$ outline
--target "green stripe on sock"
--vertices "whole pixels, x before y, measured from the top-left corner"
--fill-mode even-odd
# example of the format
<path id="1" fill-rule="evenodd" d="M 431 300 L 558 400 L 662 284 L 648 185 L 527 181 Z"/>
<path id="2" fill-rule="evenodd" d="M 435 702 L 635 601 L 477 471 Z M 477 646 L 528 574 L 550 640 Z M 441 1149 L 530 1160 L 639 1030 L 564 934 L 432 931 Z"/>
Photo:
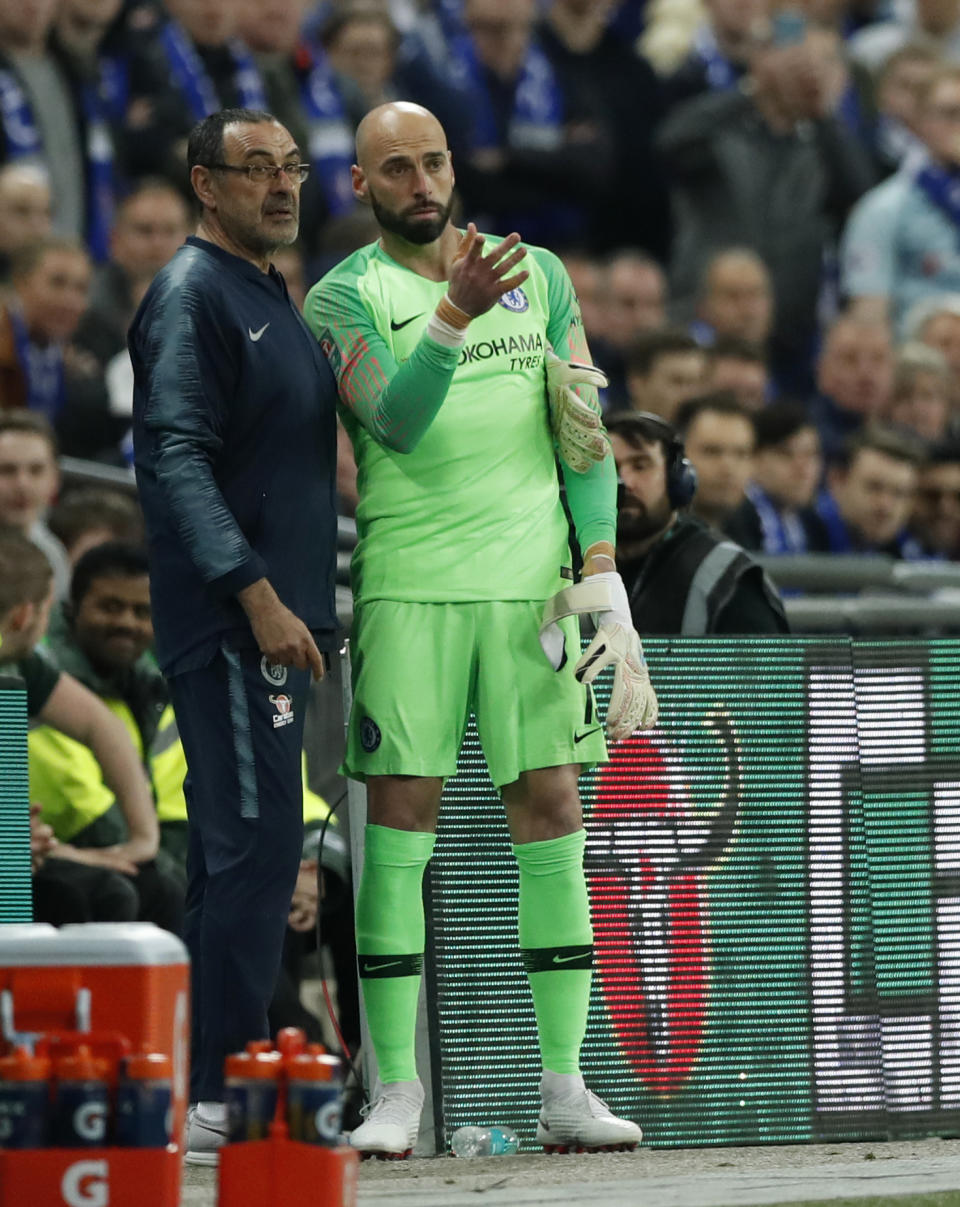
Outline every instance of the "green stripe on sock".
<path id="1" fill-rule="evenodd" d="M 532 993 L 544 1068 L 563 1075 L 579 1072 L 579 1053 L 586 1027 L 592 972 L 583 962 L 591 951 L 593 938 L 583 863 L 586 833 L 584 829 L 559 838 L 513 846 L 519 869 L 518 935 L 521 951 L 539 965 L 547 958 L 547 969 L 527 967 Z M 557 952 L 577 955 L 570 968 L 553 960 Z"/>
<path id="2" fill-rule="evenodd" d="M 415 1032 L 425 928 L 422 893 L 423 873 L 436 841 L 434 834 L 399 830 L 368 824 L 365 830 L 365 854 L 356 905 L 356 937 L 362 989 L 368 1025 L 383 1083 L 416 1078 Z M 408 961 L 409 974 L 404 976 L 402 968 L 383 967 L 395 961 Z M 375 970 L 363 974 L 364 965 Z"/>

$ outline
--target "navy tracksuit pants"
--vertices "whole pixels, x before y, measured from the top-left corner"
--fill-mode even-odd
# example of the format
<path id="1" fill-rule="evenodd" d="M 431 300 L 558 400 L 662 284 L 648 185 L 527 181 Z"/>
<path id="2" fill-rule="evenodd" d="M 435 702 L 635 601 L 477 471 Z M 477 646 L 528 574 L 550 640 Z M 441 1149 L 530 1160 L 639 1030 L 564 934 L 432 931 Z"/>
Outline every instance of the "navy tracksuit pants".
<path id="1" fill-rule="evenodd" d="M 188 884 L 184 935 L 192 966 L 192 1025 L 190 1101 L 223 1101 L 223 1061 L 229 1053 L 242 1050 L 249 1040 L 268 1037 L 267 1010 L 277 979 L 287 921 L 301 856 L 303 832 L 301 758 L 303 727 L 310 681 L 309 672 L 270 666 L 257 650 L 232 650 L 224 644 L 208 666 L 170 677 L 171 694 L 189 771 L 184 786 L 189 821 Z"/>

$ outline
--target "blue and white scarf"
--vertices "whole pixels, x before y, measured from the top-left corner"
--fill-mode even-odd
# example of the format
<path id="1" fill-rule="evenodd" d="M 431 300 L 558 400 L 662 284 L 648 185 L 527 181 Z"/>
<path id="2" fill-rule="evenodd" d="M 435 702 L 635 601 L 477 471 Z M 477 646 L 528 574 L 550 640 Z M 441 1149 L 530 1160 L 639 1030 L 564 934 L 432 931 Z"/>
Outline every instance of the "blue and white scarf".
<path id="1" fill-rule="evenodd" d="M 514 94 L 514 105 L 508 128 L 506 141 L 512 149 L 555 150 L 561 145 L 563 137 L 564 106 L 562 94 L 553 69 L 546 55 L 532 43 L 520 71 Z M 456 83 L 469 89 L 474 101 L 474 149 L 497 147 L 501 141 L 497 129 L 495 115 L 483 69 L 478 59 L 471 39 L 464 35 L 451 40 L 452 69 Z"/>
<path id="2" fill-rule="evenodd" d="M 27 384 L 27 404 L 29 409 L 43 414 L 51 423 L 55 422 L 64 402 L 63 348 L 59 343 L 53 343 L 42 346 L 31 341 L 23 314 L 15 307 L 11 306 L 8 311 L 12 328 L 16 358 L 24 373 Z"/>
<path id="3" fill-rule="evenodd" d="M 95 261 L 103 262 L 109 257 L 109 235 L 113 221 L 116 191 L 114 148 L 107 120 L 107 104 L 98 81 L 87 81 L 80 86 L 80 103 L 85 126 L 86 211 L 86 242 Z M 8 70 L 0 70 L 0 116 L 6 137 L 8 159 L 43 159 L 44 151 L 30 101 L 15 74 Z"/>
<path id="4" fill-rule="evenodd" d="M 928 161 L 916 172 L 915 182 L 931 203 L 945 214 L 960 232 L 960 168 L 947 168 Z"/>
<path id="5" fill-rule="evenodd" d="M 318 177 L 331 217 L 350 211 L 355 204 L 350 170 L 353 159 L 353 138 L 337 85 L 325 56 L 321 50 L 311 47 L 304 52 L 308 60 L 301 82 L 301 97 L 309 122 L 309 157 L 313 172 Z"/>
<path id="6" fill-rule="evenodd" d="M 754 483 L 748 483 L 745 492 L 758 513 L 761 525 L 764 553 L 780 555 L 802 553 L 808 551 L 808 539 L 806 529 L 796 512 L 789 510 L 781 510 L 776 507 L 769 495 Z"/>
<path id="7" fill-rule="evenodd" d="M 742 73 L 721 51 L 712 28 L 707 22 L 699 26 L 693 35 L 692 52 L 704 65 L 706 82 L 711 91 L 725 91 L 734 88 Z"/>
<path id="8" fill-rule="evenodd" d="M 170 65 L 171 77 L 183 96 L 194 119 L 198 122 L 223 107 L 203 62 L 188 34 L 177 21 L 169 21 L 161 31 L 159 37 Z M 264 111 L 267 107 L 266 93 L 261 76 L 251 53 L 239 39 L 231 39 L 227 45 L 235 65 L 234 81 L 240 106 Z"/>

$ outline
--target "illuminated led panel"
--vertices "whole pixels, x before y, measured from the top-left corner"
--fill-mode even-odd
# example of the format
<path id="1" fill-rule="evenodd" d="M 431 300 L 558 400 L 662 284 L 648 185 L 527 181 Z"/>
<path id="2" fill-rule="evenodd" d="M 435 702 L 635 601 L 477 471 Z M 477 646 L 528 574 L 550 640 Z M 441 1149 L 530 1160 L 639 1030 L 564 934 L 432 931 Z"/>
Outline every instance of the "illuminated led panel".
<path id="1" fill-rule="evenodd" d="M 0 923 L 27 922 L 32 921 L 32 906 L 28 793 L 26 696 L 22 680 L 14 677 L 0 677 Z"/>
<path id="2" fill-rule="evenodd" d="M 615 748 L 611 764 L 580 780 L 588 819 L 587 864 L 596 941 L 594 989 L 583 1062 L 594 1088 L 618 1111 L 640 1121 L 651 1144 L 803 1139 L 810 1134 L 809 1013 L 806 993 L 805 646 L 789 641 L 646 641 L 645 646 L 662 707 L 658 729 Z M 531 1001 L 517 951 L 515 909 L 517 877 L 500 807 L 493 796 L 474 732 L 465 743 L 459 774 L 447 787 L 431 881 L 435 926 L 431 982 L 440 1024 L 436 1045 L 446 1127 L 469 1122 L 508 1122 L 529 1140 L 536 1123 L 539 1062 Z M 605 709 L 606 685 L 597 694 Z"/>
<path id="3" fill-rule="evenodd" d="M 583 1060 L 591 1084 L 617 1112 L 640 1121 L 651 1145 L 780 1142 L 817 1138 L 954 1134 L 960 1095 L 960 643 L 663 639 L 644 642 L 662 707 L 659 727 L 615 748 L 610 764 L 581 778 L 588 828 L 587 863 L 596 945 L 594 988 Z M 434 1089 L 446 1131 L 470 1122 L 508 1122 L 529 1143 L 536 1124 L 539 1063 L 531 1001 L 516 948 L 516 866 L 473 727 L 456 777 L 448 783 L 429 885 L 434 929 L 427 970 L 433 1025 Z"/>

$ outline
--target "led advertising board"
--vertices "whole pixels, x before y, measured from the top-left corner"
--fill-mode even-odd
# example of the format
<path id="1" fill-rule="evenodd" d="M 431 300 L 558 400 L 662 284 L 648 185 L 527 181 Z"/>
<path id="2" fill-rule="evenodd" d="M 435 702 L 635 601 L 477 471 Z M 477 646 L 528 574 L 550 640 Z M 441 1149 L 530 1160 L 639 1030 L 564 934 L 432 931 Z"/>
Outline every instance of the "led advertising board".
<path id="1" fill-rule="evenodd" d="M 617 1112 L 641 1122 L 650 1145 L 692 1145 L 957 1133 L 960 1077 L 960 642 L 745 639 L 651 639 L 644 643 L 660 702 L 660 725 L 613 748 L 611 761 L 580 778 L 588 833 L 586 861 L 595 936 L 594 985 L 582 1062 L 589 1083 Z M 444 1134 L 465 1123 L 509 1123 L 530 1143 L 535 1129 L 540 1069 L 531 999 L 517 949 L 515 867 L 502 814 L 471 725 L 457 775 L 446 784 L 437 847 L 428 877 L 427 993 L 436 1115 Z"/>

